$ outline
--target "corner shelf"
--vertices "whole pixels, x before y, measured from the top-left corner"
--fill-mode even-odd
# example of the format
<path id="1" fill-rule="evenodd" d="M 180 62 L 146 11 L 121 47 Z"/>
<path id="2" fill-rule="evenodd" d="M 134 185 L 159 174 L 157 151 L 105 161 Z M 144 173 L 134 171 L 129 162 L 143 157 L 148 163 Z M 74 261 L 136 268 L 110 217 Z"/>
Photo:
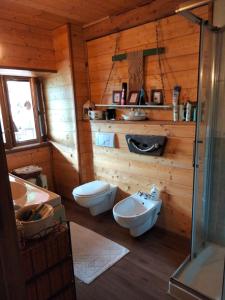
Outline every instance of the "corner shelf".
<path id="1" fill-rule="evenodd" d="M 124 109 L 129 108 L 138 108 L 155 109 L 172 109 L 172 105 L 125 105 L 109 104 L 95 104 L 96 107 L 101 107 L 118 108 Z"/>

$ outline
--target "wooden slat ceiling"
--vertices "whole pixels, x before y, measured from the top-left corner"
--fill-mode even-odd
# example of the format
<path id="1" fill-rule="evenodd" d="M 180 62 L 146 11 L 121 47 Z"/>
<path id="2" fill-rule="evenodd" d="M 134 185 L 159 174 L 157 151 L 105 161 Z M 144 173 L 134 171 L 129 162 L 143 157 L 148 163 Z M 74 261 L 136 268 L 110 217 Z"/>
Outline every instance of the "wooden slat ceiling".
<path id="1" fill-rule="evenodd" d="M 155 0 L 106 0 L 108 1 L 100 0 L 28 0 L 0 0 L 0 18 L 2 19 L 13 20 L 25 24 L 37 26 L 46 29 L 51 30 L 67 22 L 78 23 L 83 25 L 94 22 L 102 18 L 109 16 L 114 16 L 148 3 L 155 2 Z"/>

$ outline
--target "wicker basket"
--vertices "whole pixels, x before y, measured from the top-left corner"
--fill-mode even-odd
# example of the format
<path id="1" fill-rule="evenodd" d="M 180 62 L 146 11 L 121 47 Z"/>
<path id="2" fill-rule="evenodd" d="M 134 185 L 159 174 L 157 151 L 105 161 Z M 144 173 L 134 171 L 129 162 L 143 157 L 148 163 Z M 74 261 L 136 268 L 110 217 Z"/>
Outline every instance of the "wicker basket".
<path id="1" fill-rule="evenodd" d="M 33 205 L 29 205 L 24 207 L 20 209 L 16 212 L 16 219 L 22 224 L 24 233 L 24 237 L 28 239 L 29 238 L 36 238 L 42 236 L 43 236 L 48 233 L 47 229 L 51 227 L 53 224 L 53 220 L 54 210 L 52 206 L 48 204 L 44 204 L 44 206 L 48 209 L 49 213 L 47 217 L 44 217 L 39 220 L 31 221 L 21 221 L 21 215 L 25 212 L 32 209 L 36 208 L 39 204 L 35 204 Z"/>

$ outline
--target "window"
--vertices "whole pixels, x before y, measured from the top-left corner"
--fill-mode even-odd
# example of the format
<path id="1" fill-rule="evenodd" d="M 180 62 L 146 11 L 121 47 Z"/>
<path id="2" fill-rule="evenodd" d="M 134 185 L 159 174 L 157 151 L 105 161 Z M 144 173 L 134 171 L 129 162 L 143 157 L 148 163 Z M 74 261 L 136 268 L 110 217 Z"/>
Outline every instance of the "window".
<path id="1" fill-rule="evenodd" d="M 43 132 L 47 132 L 43 128 L 45 125 L 43 114 L 43 112 L 39 109 L 44 107 L 42 93 L 39 91 L 41 87 L 39 79 L 30 78 L 1 76 L 2 85 L 1 83 L 2 91 L 2 98 L 0 102 L 0 117 L 3 134 L 3 138 L 7 149 L 17 146 L 30 144 L 40 142 L 43 140 Z M 6 133 L 4 129 L 7 129 Z"/>

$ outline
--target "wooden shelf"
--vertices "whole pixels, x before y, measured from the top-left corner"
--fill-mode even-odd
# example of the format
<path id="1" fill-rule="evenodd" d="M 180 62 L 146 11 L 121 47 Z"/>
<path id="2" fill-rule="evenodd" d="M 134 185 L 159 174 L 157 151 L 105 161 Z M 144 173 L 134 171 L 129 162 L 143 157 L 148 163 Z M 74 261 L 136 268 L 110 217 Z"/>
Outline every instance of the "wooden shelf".
<path id="1" fill-rule="evenodd" d="M 101 107 L 118 108 L 124 109 L 133 108 L 137 108 L 154 109 L 172 109 L 172 105 L 124 105 L 108 104 L 95 104 L 96 107 Z"/>
<path id="2" fill-rule="evenodd" d="M 195 126 L 196 122 L 191 122 L 193 121 L 188 122 L 182 121 L 175 122 L 171 120 L 167 121 L 163 120 L 159 121 L 158 120 L 156 121 L 152 120 L 134 121 L 116 120 L 90 120 L 91 124 L 92 123 L 101 123 L 118 124 L 134 124 L 151 125 L 185 125 L 189 126 L 190 125 Z M 85 121 L 89 121 L 89 120 L 85 120 Z"/>

